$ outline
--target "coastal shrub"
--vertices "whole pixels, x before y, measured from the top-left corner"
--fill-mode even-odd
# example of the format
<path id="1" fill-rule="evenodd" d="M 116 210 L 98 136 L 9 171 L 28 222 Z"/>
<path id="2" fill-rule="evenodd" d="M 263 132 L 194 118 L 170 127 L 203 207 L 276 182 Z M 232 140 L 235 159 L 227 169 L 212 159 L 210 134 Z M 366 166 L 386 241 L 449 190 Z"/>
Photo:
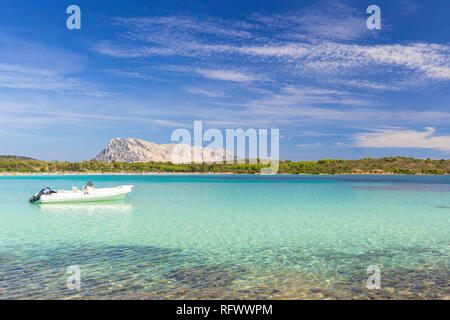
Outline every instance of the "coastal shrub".
<path id="1" fill-rule="evenodd" d="M 244 164 L 206 163 L 197 164 L 193 163 L 180 164 L 151 162 L 143 162 L 131 163 L 114 161 L 110 163 L 93 160 L 78 162 L 42 161 L 23 158 L 5 158 L 0 156 L 0 172 L 107 172 L 186 172 L 191 173 L 200 172 L 229 173 L 227 172 L 252 174 L 260 173 L 262 167 L 267 167 L 271 164 L 262 164 L 258 158 L 256 164 L 250 164 L 247 158 Z M 450 174 L 450 160 L 427 160 L 402 157 L 391 157 L 378 159 L 366 158 L 358 160 L 328 159 L 323 159 L 316 161 L 292 161 L 288 160 L 279 162 L 279 173 L 300 174 L 337 174 L 370 172 L 375 173 L 384 172 L 398 174 Z"/>

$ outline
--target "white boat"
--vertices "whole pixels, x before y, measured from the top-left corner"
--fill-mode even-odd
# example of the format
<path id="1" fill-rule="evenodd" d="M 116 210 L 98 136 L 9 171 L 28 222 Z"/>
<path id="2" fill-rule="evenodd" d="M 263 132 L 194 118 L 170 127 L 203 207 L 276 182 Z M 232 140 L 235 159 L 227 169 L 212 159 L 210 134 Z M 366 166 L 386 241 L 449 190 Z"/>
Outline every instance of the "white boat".
<path id="1" fill-rule="evenodd" d="M 94 188 L 93 185 L 88 183 L 82 190 L 73 187 L 71 191 L 65 190 L 52 191 L 48 187 L 42 190 L 30 198 L 30 202 L 47 203 L 63 203 L 84 202 L 103 201 L 118 200 L 123 199 L 126 195 L 132 191 L 133 185 L 122 185 L 110 188 Z"/>

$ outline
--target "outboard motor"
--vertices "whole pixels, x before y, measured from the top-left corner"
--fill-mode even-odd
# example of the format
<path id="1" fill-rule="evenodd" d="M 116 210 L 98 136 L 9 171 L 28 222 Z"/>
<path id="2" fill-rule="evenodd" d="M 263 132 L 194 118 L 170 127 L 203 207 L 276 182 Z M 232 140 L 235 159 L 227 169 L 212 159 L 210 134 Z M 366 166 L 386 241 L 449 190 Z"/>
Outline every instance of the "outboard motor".
<path id="1" fill-rule="evenodd" d="M 33 203 L 40 200 L 40 198 L 42 195 L 46 195 L 54 193 L 57 193 L 57 191 L 54 191 L 47 187 L 45 188 L 44 188 L 39 192 L 32 196 L 29 200 L 29 202 Z"/>
<path id="2" fill-rule="evenodd" d="M 92 181 L 88 181 L 84 187 L 83 188 L 84 194 L 89 194 L 94 188 L 94 183 L 93 185 Z"/>

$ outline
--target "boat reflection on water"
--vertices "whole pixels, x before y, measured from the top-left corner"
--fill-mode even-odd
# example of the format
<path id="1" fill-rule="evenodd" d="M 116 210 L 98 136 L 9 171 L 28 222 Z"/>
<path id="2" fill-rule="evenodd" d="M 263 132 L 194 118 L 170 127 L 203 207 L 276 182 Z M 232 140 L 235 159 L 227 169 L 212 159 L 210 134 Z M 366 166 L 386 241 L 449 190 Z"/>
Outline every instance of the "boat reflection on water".
<path id="1" fill-rule="evenodd" d="M 35 227 L 42 231 L 40 240 L 44 242 L 48 245 L 51 243 L 58 243 L 58 245 L 73 247 L 74 244 L 88 246 L 101 243 L 107 238 L 112 243 L 123 243 L 129 236 L 133 229 L 131 225 L 134 209 L 132 205 L 124 201 L 104 201 L 106 202 L 83 203 L 45 204 L 39 204 L 36 209 L 40 211 L 38 222 Z"/>
<path id="2" fill-rule="evenodd" d="M 75 214 L 107 214 L 105 213 L 116 214 L 114 213 L 127 214 L 132 213 L 133 209 L 132 205 L 124 201 L 106 201 L 108 202 L 86 203 L 75 203 L 53 204 L 39 204 L 39 208 L 45 213 L 68 214 L 66 213 Z"/>

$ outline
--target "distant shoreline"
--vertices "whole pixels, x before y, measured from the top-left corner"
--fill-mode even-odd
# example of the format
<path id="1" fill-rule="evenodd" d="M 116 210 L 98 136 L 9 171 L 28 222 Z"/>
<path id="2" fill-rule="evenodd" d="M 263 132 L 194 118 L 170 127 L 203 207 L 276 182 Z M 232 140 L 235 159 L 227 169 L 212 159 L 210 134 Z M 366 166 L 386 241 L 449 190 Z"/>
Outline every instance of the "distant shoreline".
<path id="1" fill-rule="evenodd" d="M 29 176 L 105 176 L 127 176 L 125 175 L 147 176 L 180 175 L 202 175 L 206 176 L 211 175 L 260 175 L 264 176 L 272 174 L 248 173 L 224 172 L 90 172 L 92 173 L 84 172 L 67 172 L 43 173 L 39 172 L 35 173 L 31 172 L 27 173 L 17 172 L 6 172 L 0 173 L 0 177 L 6 176 L 10 177 Z M 393 176 L 448 176 L 449 174 L 425 174 L 421 173 L 407 174 L 386 172 L 384 173 L 358 172 L 354 173 L 321 173 L 317 174 L 307 173 L 278 173 L 272 175 L 294 175 L 298 176 L 307 175 L 317 176 L 326 175 L 332 175 L 336 176 L 345 175 L 369 175 L 382 176 L 386 175 Z"/>
<path id="2" fill-rule="evenodd" d="M 246 159 L 240 163 L 188 163 L 176 164 L 169 162 L 103 162 L 96 160 L 77 162 L 42 161 L 38 160 L 4 159 L 0 158 L 0 175 L 93 175 L 147 175 L 176 174 L 180 175 L 193 174 L 256 174 L 265 173 L 269 164 L 256 159 L 255 161 Z M 279 160 L 278 166 L 273 168 L 273 172 L 279 172 L 279 174 L 346 175 L 450 175 L 450 159 L 446 160 L 417 159 L 398 156 L 377 159 L 365 158 L 357 160 L 325 159 L 314 161 L 301 161 Z"/>

